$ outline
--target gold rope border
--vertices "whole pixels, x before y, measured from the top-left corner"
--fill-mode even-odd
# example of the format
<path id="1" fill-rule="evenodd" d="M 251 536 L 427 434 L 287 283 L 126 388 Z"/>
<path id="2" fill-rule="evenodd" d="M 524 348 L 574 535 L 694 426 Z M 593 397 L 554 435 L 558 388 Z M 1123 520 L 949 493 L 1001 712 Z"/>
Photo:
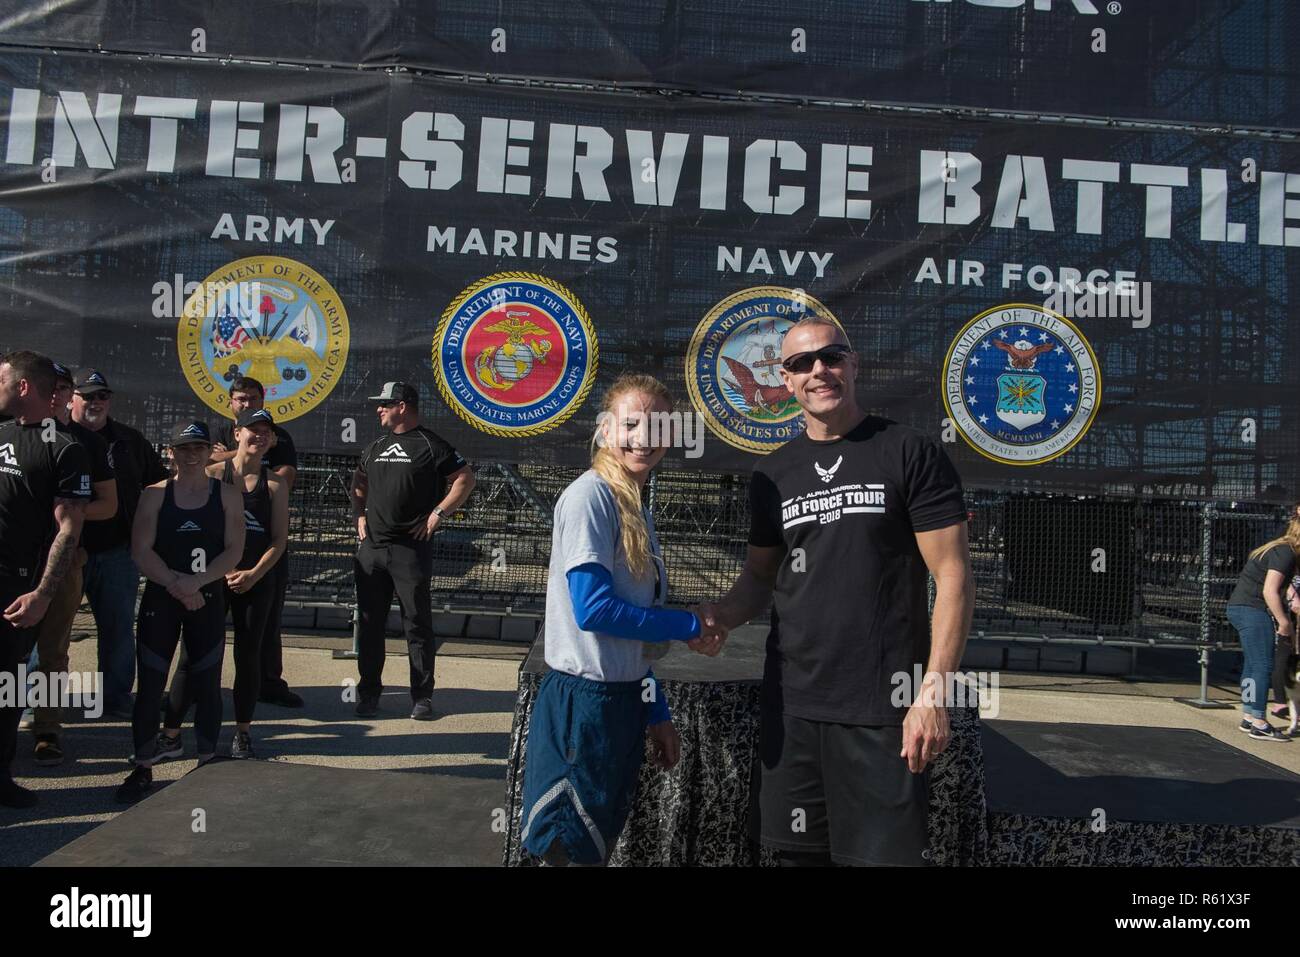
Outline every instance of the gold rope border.
<path id="1" fill-rule="evenodd" d="M 492 274 L 472 284 L 456 296 L 444 311 L 435 329 L 433 340 L 432 363 L 438 390 L 445 404 L 461 418 L 480 431 L 497 437 L 508 438 L 530 437 L 543 434 L 554 429 L 569 419 L 585 402 L 594 386 L 599 364 L 599 345 L 593 324 L 581 300 L 564 284 L 537 273 L 511 271 Z M 447 382 L 441 361 L 443 338 L 451 321 L 464 303 L 485 288 L 510 280 L 524 280 L 536 283 L 559 293 L 572 306 L 588 338 L 590 363 L 582 385 L 568 408 L 543 424 L 516 428 L 508 428 L 485 423 L 472 416 L 454 396 Z"/>
<path id="2" fill-rule="evenodd" d="M 780 446 L 743 438 L 727 431 L 721 423 L 716 421 L 705 403 L 695 375 L 695 364 L 706 335 L 713 323 L 729 309 L 745 300 L 759 297 L 778 298 L 794 302 L 794 287 L 765 285 L 745 288 L 729 295 L 712 306 L 697 325 L 687 346 L 684 366 L 688 394 L 694 408 L 712 432 L 733 448 L 759 455 L 766 455 Z M 805 291 L 802 298 L 815 314 L 829 319 L 844 332 L 847 340 L 848 334 L 839 320 L 822 302 Z M 793 323 L 799 320 L 786 318 Z"/>

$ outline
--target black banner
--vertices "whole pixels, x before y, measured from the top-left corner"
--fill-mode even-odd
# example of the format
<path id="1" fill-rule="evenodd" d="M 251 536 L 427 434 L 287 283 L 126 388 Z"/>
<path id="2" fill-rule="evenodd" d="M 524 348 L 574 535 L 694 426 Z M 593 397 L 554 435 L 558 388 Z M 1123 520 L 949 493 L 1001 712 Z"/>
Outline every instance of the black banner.
<path id="1" fill-rule="evenodd" d="M 1300 8 L 1291 0 L 854 0 L 836 0 L 803 7 L 778 0 L 652 0 L 558 5 L 537 0 L 494 4 L 451 3 L 428 0 L 333 0 L 272 4 L 254 0 L 224 0 L 219 4 L 180 0 L 9 0 L 0 3 L 0 43 L 21 46 L 332 64 L 376 68 L 395 66 L 506 77 L 535 77 L 731 93 L 739 92 L 921 105 L 1173 121 L 1220 126 L 1300 128 Z"/>
<path id="2" fill-rule="evenodd" d="M 253 374 L 269 387 L 268 405 L 305 449 L 354 452 L 376 433 L 370 396 L 389 378 L 418 383 L 432 424 L 473 460 L 583 463 L 605 385 L 626 368 L 658 374 L 699 421 L 684 421 L 677 466 L 741 471 L 799 429 L 798 411 L 780 390 L 773 355 L 788 324 L 812 311 L 842 324 L 863 360 L 858 389 L 865 405 L 942 439 L 970 485 L 1280 498 L 1297 492 L 1297 325 L 1287 321 L 1300 243 L 1300 147 L 1269 139 L 864 113 L 860 110 L 728 103 L 645 94 L 589 94 L 471 85 L 409 75 L 98 56 L 9 54 L 0 61 L 0 346 L 48 349 L 64 362 L 98 365 L 119 393 L 117 413 L 159 437 L 176 416 L 223 414 L 230 375 Z"/>

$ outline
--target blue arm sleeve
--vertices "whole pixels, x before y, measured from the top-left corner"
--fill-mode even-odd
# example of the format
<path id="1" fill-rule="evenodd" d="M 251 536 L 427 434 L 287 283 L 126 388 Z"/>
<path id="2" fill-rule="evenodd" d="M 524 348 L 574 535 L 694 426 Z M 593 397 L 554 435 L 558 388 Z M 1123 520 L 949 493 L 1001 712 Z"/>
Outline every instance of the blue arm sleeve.
<path id="1" fill-rule="evenodd" d="M 570 570 L 566 576 L 577 625 L 585 631 L 594 631 L 620 638 L 650 642 L 674 640 L 686 641 L 699 636 L 701 623 L 693 613 L 665 608 L 645 608 L 627 602 L 616 595 L 610 571 L 598 563 L 586 563 Z"/>
<path id="2" fill-rule="evenodd" d="M 671 715 L 666 696 L 663 692 L 662 685 L 654 675 L 652 670 L 648 670 L 646 677 L 655 683 L 655 692 L 647 724 L 652 725 L 671 720 Z"/>

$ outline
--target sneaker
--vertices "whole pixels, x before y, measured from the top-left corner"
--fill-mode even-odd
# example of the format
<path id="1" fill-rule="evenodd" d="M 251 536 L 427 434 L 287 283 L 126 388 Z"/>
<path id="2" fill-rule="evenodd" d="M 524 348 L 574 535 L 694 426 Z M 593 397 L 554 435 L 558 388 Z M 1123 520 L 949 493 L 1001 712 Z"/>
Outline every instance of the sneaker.
<path id="1" fill-rule="evenodd" d="M 19 785 L 10 778 L 0 779 L 0 806 L 21 809 L 33 807 L 39 802 L 35 792 Z"/>
<path id="2" fill-rule="evenodd" d="M 60 745 L 58 734 L 44 733 L 37 736 L 33 754 L 34 763 L 41 766 L 53 766 L 61 764 L 64 759 L 64 753 Z"/>
<path id="3" fill-rule="evenodd" d="M 255 757 L 251 741 L 251 736 L 248 732 L 236 731 L 231 747 L 230 756 L 236 759 L 246 759 Z"/>
<path id="4" fill-rule="evenodd" d="M 277 688 L 265 690 L 259 696 L 260 702 L 276 705 L 288 708 L 302 708 L 304 704 L 303 698 L 284 686 Z"/>
<path id="5" fill-rule="evenodd" d="M 19 730 L 31 730 L 34 724 L 34 711 L 30 708 L 26 708 L 22 713 L 19 725 Z"/>
<path id="6" fill-rule="evenodd" d="M 1283 704 L 1274 707 L 1271 713 L 1273 717 L 1281 719 L 1289 719 L 1290 714 L 1288 705 Z"/>
<path id="7" fill-rule="evenodd" d="M 411 713 L 411 719 L 424 721 L 433 720 L 435 716 L 430 699 L 426 698 L 422 698 L 415 702 Z"/>
<path id="8" fill-rule="evenodd" d="M 134 804 L 147 795 L 152 786 L 152 772 L 148 767 L 136 766 L 115 794 L 115 802 L 126 804 Z"/>
<path id="9" fill-rule="evenodd" d="M 170 758 L 178 758 L 183 756 L 183 746 L 180 735 L 172 738 L 160 731 L 157 737 L 153 756 L 145 759 L 137 759 L 133 756 L 132 760 L 142 767 L 150 767 Z"/>
<path id="10" fill-rule="evenodd" d="M 1289 741 L 1290 739 L 1282 730 L 1271 725 L 1266 728 L 1260 728 L 1252 725 L 1250 732 L 1250 737 L 1255 740 L 1274 741 Z"/>
<path id="11" fill-rule="evenodd" d="M 378 696 L 361 696 L 356 706 L 355 713 L 358 717 L 372 717 L 377 716 L 379 699 Z"/>

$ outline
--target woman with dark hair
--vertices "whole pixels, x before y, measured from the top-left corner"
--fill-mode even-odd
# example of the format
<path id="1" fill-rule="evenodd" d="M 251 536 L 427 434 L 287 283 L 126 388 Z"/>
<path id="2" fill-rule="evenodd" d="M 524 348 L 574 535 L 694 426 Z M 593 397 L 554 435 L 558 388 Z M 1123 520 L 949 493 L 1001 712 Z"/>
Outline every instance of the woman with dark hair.
<path id="1" fill-rule="evenodd" d="M 1250 554 L 1227 605 L 1227 617 L 1239 634 L 1243 652 L 1242 683 L 1243 719 L 1239 729 L 1256 740 L 1288 741 L 1286 734 L 1269 723 L 1265 717 L 1271 666 L 1277 639 L 1289 643 L 1294 640 L 1294 627 L 1283 596 L 1297 571 L 1297 559 L 1300 554 L 1300 510 L 1292 510 L 1284 535 L 1258 546 Z"/>
<path id="2" fill-rule="evenodd" d="M 1289 719 L 1289 709 L 1285 689 L 1287 665 L 1291 654 L 1300 652 L 1300 641 L 1295 632 L 1296 619 L 1292 618 L 1293 631 L 1289 639 L 1279 634 L 1275 636 L 1272 682 L 1274 701 L 1279 703 L 1272 711 L 1273 717 Z M 1300 564 L 1298 564 L 1297 573 L 1293 575 L 1286 591 L 1285 604 L 1291 615 L 1300 615 Z M 1300 501 L 1289 509 L 1289 516 L 1300 520 Z"/>

